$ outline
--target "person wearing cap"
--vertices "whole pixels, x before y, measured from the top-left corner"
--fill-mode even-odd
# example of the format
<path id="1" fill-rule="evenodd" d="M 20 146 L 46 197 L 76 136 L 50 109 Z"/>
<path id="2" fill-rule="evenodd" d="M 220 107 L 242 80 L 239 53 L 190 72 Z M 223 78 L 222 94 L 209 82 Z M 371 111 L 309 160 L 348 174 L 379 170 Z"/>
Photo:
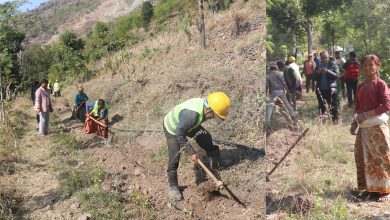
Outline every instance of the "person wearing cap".
<path id="1" fill-rule="evenodd" d="M 306 90 L 308 94 L 311 86 L 311 88 L 314 93 L 315 87 L 315 83 L 313 79 L 312 78 L 313 72 L 315 69 L 316 65 L 317 64 L 313 61 L 311 53 L 310 55 L 309 53 L 308 58 L 304 63 L 303 71 L 302 74 L 304 74 L 306 78 Z"/>
<path id="2" fill-rule="evenodd" d="M 204 129 L 201 125 L 205 121 L 213 118 L 220 122 L 224 121 L 228 115 L 228 111 L 231 105 L 230 100 L 226 94 L 222 92 L 216 92 L 208 95 L 207 98 L 192 98 L 176 106 L 164 117 L 163 126 L 163 130 L 167 141 L 168 149 L 168 165 L 167 172 L 170 197 L 176 201 L 181 201 L 183 197 L 178 187 L 177 169 L 178 169 L 180 158 L 180 154 L 182 150 L 187 154 L 191 156 L 191 158 L 195 163 L 198 159 L 198 155 L 196 151 L 187 140 L 187 137 L 193 138 L 197 143 L 206 153 L 208 157 L 210 167 L 214 169 L 231 165 L 232 160 L 221 160 L 219 147 L 213 144 L 212 137 L 208 131 Z"/>
<path id="3" fill-rule="evenodd" d="M 345 85 L 345 81 L 343 76 L 345 72 L 346 71 L 342 68 L 343 66 L 346 62 L 345 58 L 342 55 L 341 51 L 335 51 L 335 58 L 336 58 L 335 62 L 339 69 L 340 73 L 340 77 L 338 81 L 338 92 L 342 94 L 338 96 L 340 97 L 339 98 L 343 97 L 344 99 L 346 96 Z"/>
<path id="4" fill-rule="evenodd" d="M 320 60 L 318 54 L 319 53 L 314 53 L 314 59 L 313 59 L 317 67 L 318 65 L 319 67 Z"/>
<path id="5" fill-rule="evenodd" d="M 266 79 L 266 91 L 270 96 L 270 98 L 267 103 L 266 114 L 266 121 L 267 125 L 269 125 L 271 121 L 272 114 L 274 106 L 274 104 L 277 98 L 281 99 L 282 101 L 294 121 L 296 115 L 293 109 L 293 108 L 288 101 L 286 97 L 285 91 L 289 91 L 283 77 L 283 73 L 277 70 L 279 69 L 276 63 L 272 63 L 270 66 L 270 72 L 267 74 Z M 283 67 L 279 68 L 283 71 L 284 64 L 281 60 L 279 63 L 283 64 Z"/>
<path id="6" fill-rule="evenodd" d="M 326 110 L 329 109 L 334 124 L 338 124 L 338 103 L 337 84 L 337 80 L 339 77 L 339 71 L 337 65 L 333 62 L 330 61 L 330 57 L 328 51 L 324 50 L 321 54 L 321 61 L 319 65 L 314 72 L 313 77 L 316 82 L 316 94 L 319 105 L 319 108 L 322 116 L 328 111 Z"/>
<path id="7" fill-rule="evenodd" d="M 58 80 L 59 79 L 57 79 L 53 86 L 54 97 L 59 97 L 61 96 L 60 91 L 60 86 Z"/>
<path id="8" fill-rule="evenodd" d="M 87 118 L 84 125 L 84 129 L 85 133 L 89 134 L 90 133 L 96 133 L 100 136 L 107 138 L 108 136 L 108 110 L 109 108 L 105 101 L 101 99 L 98 99 L 94 104 L 92 108 L 91 107 L 89 103 L 87 106 L 88 109 Z M 98 121 L 99 123 L 95 122 Z"/>
<path id="9" fill-rule="evenodd" d="M 349 53 L 350 57 L 342 67 L 345 71 L 345 73 L 343 77 L 345 81 L 347 89 L 348 105 L 348 107 L 352 107 L 354 103 L 355 98 L 357 89 L 359 75 L 360 73 L 360 64 L 354 51 L 353 51 Z"/>
<path id="10" fill-rule="evenodd" d="M 302 96 L 302 85 L 303 83 L 300 72 L 299 71 L 299 66 L 295 63 L 296 59 L 294 56 L 290 56 L 288 59 L 288 63 L 287 69 L 289 73 L 290 74 L 294 74 L 297 79 L 296 89 L 297 93 L 296 98 L 298 101 Z"/>
<path id="11" fill-rule="evenodd" d="M 82 85 L 78 86 L 78 92 L 75 97 L 74 104 L 74 112 L 76 117 L 82 121 L 85 121 L 86 109 L 86 102 L 88 101 L 89 97 L 84 93 L 84 89 Z"/>

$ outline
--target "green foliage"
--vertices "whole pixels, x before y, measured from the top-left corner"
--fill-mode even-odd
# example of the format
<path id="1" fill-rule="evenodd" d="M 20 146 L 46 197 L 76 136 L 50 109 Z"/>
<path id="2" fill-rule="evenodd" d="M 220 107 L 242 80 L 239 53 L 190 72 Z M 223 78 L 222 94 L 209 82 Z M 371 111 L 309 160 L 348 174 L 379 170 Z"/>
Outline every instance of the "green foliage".
<path id="1" fill-rule="evenodd" d="M 293 1 L 276 1 L 269 0 L 267 3 L 267 16 L 271 18 L 272 22 L 269 24 L 274 24 L 274 28 L 280 30 L 284 34 L 293 38 L 289 41 L 297 42 L 301 42 L 304 38 L 305 34 L 305 25 L 306 20 L 305 15 L 301 7 L 297 2 Z"/>
<path id="2" fill-rule="evenodd" d="M 123 206 L 120 201 L 120 197 L 110 192 L 106 192 L 99 190 L 88 190 L 81 192 L 78 196 L 81 201 L 83 205 L 83 210 L 92 214 L 92 219 L 105 219 L 109 220 L 114 219 L 126 219 L 130 216 L 123 210 Z"/>
<path id="3" fill-rule="evenodd" d="M 143 2 L 142 9 L 142 16 L 143 26 L 146 30 L 148 28 L 149 24 L 150 23 L 153 16 L 153 6 L 150 1 L 145 1 L 147 2 Z"/>
<path id="4" fill-rule="evenodd" d="M 151 159 L 155 162 L 161 163 L 165 163 L 167 161 L 168 157 L 168 146 L 165 142 L 164 144 L 160 146 L 158 150 L 150 155 Z"/>
<path id="5" fill-rule="evenodd" d="M 191 33 L 189 29 L 192 24 L 193 26 L 194 21 L 194 17 L 191 17 L 189 13 L 185 13 L 181 18 L 179 25 L 181 31 L 183 31 L 187 36 L 189 42 L 191 41 L 191 37 L 192 37 Z"/>
<path id="6" fill-rule="evenodd" d="M 210 9 L 214 12 L 221 11 L 219 10 L 224 10 L 228 9 L 233 2 L 232 0 L 209 0 L 207 1 Z"/>
<path id="7" fill-rule="evenodd" d="M 152 19 L 156 22 L 157 26 L 161 26 L 162 25 L 172 17 L 176 14 L 184 14 L 183 12 L 190 10 L 194 8 L 197 8 L 197 2 L 192 0 L 162 0 L 155 6 L 154 11 L 154 19 Z"/>
<path id="8" fill-rule="evenodd" d="M 72 31 L 68 31 L 61 35 L 59 43 L 54 46 L 54 56 L 52 64 L 49 71 L 49 79 L 58 79 L 73 78 L 76 76 L 80 76 L 84 73 L 86 69 L 85 60 L 82 54 L 82 49 L 84 48 L 84 44 L 82 40 L 77 38 L 76 34 Z"/>
<path id="9" fill-rule="evenodd" d="M 52 64 L 54 55 L 54 51 L 52 46 L 40 47 L 34 46 L 25 51 L 23 58 L 24 61 L 21 67 L 21 71 L 24 77 L 23 88 L 29 88 L 30 84 L 34 81 L 38 81 L 45 78 L 48 78 L 49 68 Z"/>
<path id="10" fill-rule="evenodd" d="M 23 77 L 19 70 L 20 66 L 17 57 L 17 53 L 22 50 L 22 43 L 25 37 L 24 33 L 15 28 L 14 23 L 16 23 L 17 16 L 15 16 L 17 7 L 19 6 L 20 2 L 17 1 L 13 2 L 7 2 L 3 4 L 0 4 L 0 63 L 2 75 L 3 85 L 7 87 L 7 90 L 12 91 L 17 90 L 18 86 L 22 81 Z M 5 98 L 11 98 L 10 96 Z"/>

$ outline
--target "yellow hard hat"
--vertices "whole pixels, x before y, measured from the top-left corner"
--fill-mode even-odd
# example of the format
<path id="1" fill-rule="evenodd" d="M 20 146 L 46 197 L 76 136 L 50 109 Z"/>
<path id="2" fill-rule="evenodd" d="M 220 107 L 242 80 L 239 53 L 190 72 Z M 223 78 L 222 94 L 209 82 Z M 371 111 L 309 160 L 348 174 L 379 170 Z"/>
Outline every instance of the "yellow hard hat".
<path id="1" fill-rule="evenodd" d="M 208 95 L 207 99 L 208 103 L 213 111 L 217 116 L 223 120 L 227 117 L 228 113 L 228 110 L 231 104 L 230 100 L 226 94 L 222 92 L 216 92 Z"/>
<path id="2" fill-rule="evenodd" d="M 290 56 L 288 59 L 289 62 L 294 62 L 296 60 L 294 56 Z"/>

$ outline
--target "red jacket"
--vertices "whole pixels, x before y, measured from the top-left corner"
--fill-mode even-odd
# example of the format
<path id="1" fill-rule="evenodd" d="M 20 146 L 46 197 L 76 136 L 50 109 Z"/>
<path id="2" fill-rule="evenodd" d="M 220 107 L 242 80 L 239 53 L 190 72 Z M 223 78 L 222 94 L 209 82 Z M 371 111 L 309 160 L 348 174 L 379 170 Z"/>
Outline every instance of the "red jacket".
<path id="1" fill-rule="evenodd" d="M 345 69 L 346 72 L 343 77 L 345 79 L 358 79 L 360 72 L 360 64 L 356 58 L 350 57 L 347 61 L 343 66 L 342 68 Z"/>

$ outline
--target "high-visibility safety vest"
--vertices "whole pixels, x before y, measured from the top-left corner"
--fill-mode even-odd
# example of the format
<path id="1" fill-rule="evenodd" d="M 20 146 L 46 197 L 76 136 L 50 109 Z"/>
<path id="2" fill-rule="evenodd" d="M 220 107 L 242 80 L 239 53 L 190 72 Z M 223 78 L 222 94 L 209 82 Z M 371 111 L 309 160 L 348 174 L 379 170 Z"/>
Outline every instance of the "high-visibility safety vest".
<path id="1" fill-rule="evenodd" d="M 197 112 L 199 116 L 197 123 L 191 128 L 186 132 L 190 132 L 200 126 L 203 121 L 204 117 L 204 105 L 205 99 L 201 98 L 192 98 L 176 106 L 165 116 L 164 120 L 164 124 L 165 128 L 170 134 L 175 135 L 176 135 L 176 128 L 179 123 L 179 115 L 181 111 L 185 109 Z"/>
<path id="2" fill-rule="evenodd" d="M 93 116 L 99 117 L 100 116 L 99 111 L 98 105 L 98 101 L 96 101 L 93 108 L 92 112 Z M 108 110 L 108 105 L 105 103 L 104 107 L 102 111 L 104 111 Z M 105 118 L 102 119 L 106 120 L 108 119 L 108 113 L 107 115 L 106 113 Z"/>
<path id="3" fill-rule="evenodd" d="M 60 89 L 59 83 L 54 83 L 53 88 L 54 92 L 58 92 Z"/>

